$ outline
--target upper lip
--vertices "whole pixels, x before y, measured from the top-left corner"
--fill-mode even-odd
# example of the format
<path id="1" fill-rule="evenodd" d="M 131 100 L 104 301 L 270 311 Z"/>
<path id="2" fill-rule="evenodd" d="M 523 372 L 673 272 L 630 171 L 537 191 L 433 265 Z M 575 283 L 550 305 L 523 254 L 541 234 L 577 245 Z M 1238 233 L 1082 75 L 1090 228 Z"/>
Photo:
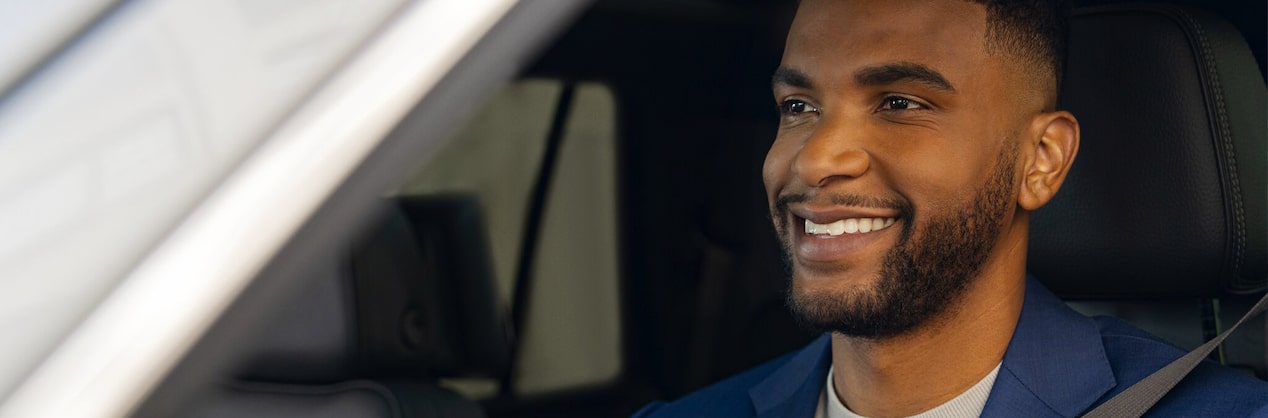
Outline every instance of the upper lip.
<path id="1" fill-rule="evenodd" d="M 895 209 L 850 206 L 828 205 L 817 205 L 810 203 L 789 204 L 789 210 L 793 215 L 817 224 L 828 224 L 839 220 L 853 218 L 899 218 L 899 211 Z"/>

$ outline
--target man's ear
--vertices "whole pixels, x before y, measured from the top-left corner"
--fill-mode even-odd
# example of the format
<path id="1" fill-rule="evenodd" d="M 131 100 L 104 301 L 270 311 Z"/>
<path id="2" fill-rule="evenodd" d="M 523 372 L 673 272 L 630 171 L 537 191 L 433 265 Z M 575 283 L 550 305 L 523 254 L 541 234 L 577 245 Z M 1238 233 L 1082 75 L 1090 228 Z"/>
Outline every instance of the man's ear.
<path id="1" fill-rule="evenodd" d="M 1050 201 L 1062 184 L 1077 154 L 1080 137 L 1079 125 L 1077 119 L 1067 111 L 1056 111 L 1037 115 L 1031 125 L 1030 140 L 1024 143 L 1032 148 L 1032 158 L 1027 159 L 1028 164 L 1024 172 L 1024 182 L 1018 196 L 1018 204 L 1027 211 L 1035 211 Z"/>

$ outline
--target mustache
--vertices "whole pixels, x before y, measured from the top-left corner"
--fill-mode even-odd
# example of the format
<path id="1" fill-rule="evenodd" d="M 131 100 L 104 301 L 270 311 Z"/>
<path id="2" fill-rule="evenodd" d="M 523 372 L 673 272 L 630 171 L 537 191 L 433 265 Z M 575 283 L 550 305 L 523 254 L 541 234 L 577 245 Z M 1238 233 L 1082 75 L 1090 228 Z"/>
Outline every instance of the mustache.
<path id="1" fill-rule="evenodd" d="M 904 199 L 884 198 L 851 194 L 819 194 L 813 195 L 801 193 L 790 193 L 778 197 L 775 202 L 774 207 L 777 213 L 782 216 L 786 216 L 789 212 L 789 205 L 797 203 L 803 203 L 815 201 L 822 201 L 833 205 L 883 209 L 893 209 L 897 211 L 905 218 L 909 218 L 912 212 L 911 204 Z"/>

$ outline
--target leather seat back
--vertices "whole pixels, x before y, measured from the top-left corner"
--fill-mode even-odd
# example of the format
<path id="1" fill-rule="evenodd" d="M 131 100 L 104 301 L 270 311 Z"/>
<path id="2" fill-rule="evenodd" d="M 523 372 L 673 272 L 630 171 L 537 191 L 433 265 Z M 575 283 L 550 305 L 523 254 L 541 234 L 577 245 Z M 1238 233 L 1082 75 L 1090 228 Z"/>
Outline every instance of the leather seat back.
<path id="1" fill-rule="evenodd" d="M 1163 5 L 1117 5 L 1077 10 L 1072 18 L 1068 60 L 1060 102 L 1080 120 L 1082 135 L 1080 150 L 1067 180 L 1054 200 L 1033 215 L 1029 270 L 1065 298 L 1215 297 L 1226 292 L 1247 293 L 1263 289 L 1268 275 L 1268 153 L 1264 79 L 1241 35 L 1225 21 L 1198 11 Z"/>
<path id="2" fill-rule="evenodd" d="M 305 291 L 286 306 L 263 337 L 251 343 L 257 346 L 236 376 L 201 402 L 192 415 L 203 417 L 484 417 L 481 406 L 437 384 L 440 377 L 501 376 L 509 365 L 510 347 L 496 302 L 481 211 L 474 197 L 458 195 L 400 197 L 390 202 L 383 219 L 350 245 L 347 259 L 317 260 L 328 264 Z"/>

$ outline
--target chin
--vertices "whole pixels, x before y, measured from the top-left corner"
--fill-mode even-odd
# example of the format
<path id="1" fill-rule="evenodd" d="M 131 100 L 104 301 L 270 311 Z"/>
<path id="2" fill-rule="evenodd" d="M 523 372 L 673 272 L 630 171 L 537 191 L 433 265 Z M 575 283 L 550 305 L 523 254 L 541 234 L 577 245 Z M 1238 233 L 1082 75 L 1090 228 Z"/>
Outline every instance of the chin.
<path id="1" fill-rule="evenodd" d="M 873 290 L 880 278 L 879 266 L 866 266 L 841 263 L 821 263 L 805 262 L 799 260 L 793 265 L 791 273 L 793 290 L 801 289 L 812 292 L 835 292 L 842 294 L 849 292 L 858 292 L 866 289 Z"/>
<path id="2" fill-rule="evenodd" d="M 787 304 L 801 324 L 817 331 L 836 331 L 844 318 L 856 317 L 860 315 L 869 316 L 865 312 L 881 309 L 878 288 L 879 274 L 875 273 L 850 272 L 843 269 L 829 272 L 819 270 L 795 269 L 788 287 Z"/>

